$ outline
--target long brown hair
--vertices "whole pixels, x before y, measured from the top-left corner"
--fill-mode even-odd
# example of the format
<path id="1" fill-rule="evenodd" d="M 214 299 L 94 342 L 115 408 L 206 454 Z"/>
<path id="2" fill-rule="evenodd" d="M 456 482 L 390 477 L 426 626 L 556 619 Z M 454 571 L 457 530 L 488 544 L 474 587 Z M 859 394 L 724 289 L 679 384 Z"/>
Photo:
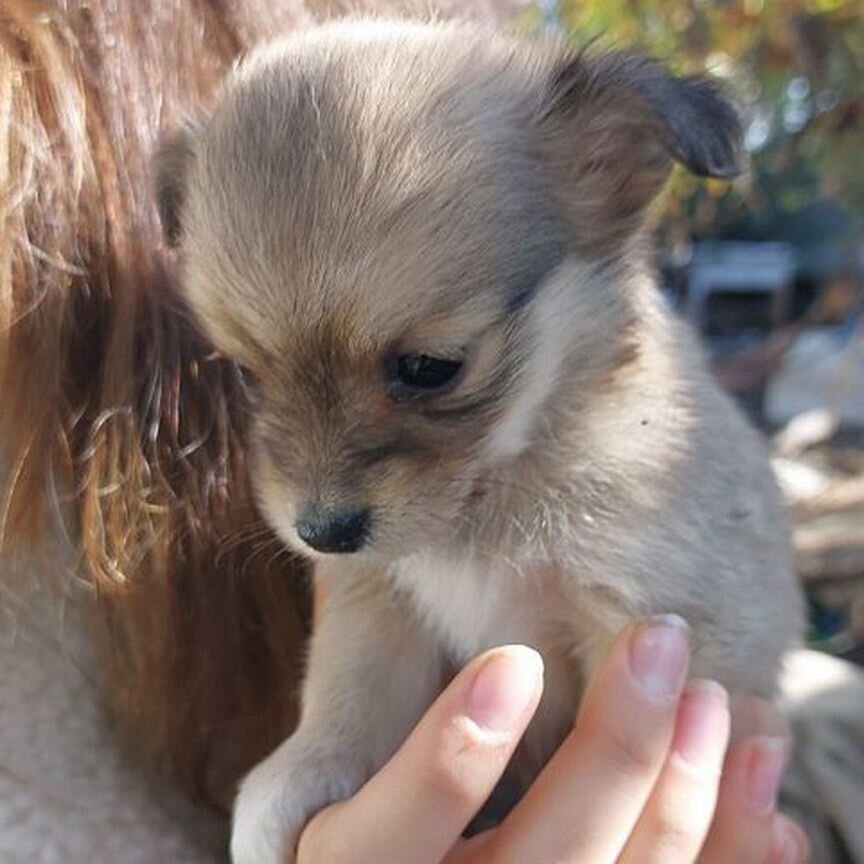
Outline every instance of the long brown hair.
<path id="1" fill-rule="evenodd" d="M 308 615 L 304 569 L 287 555 L 256 516 L 246 478 L 243 447 L 244 405 L 235 368 L 213 355 L 173 304 L 174 263 L 162 247 L 151 195 L 150 158 L 160 131 L 209 99 L 226 68 L 248 43 L 300 20 L 300 3 L 132 0 L 91 4 L 36 0 L 4 0 L 0 13 L 0 417 L 9 478 L 2 502 L 0 529 L 6 547 L 37 538 L 60 517 L 81 550 L 83 572 L 100 602 L 113 703 L 146 750 L 202 795 L 224 799 L 237 773 L 266 751 L 292 724 L 295 686 Z"/>
<path id="2" fill-rule="evenodd" d="M 0 432 L 9 479 L 0 497 L 0 550 L 26 547 L 58 528 L 68 531 L 81 555 L 80 569 L 97 600 L 109 676 L 107 691 L 131 738 L 200 796 L 225 804 L 240 773 L 269 750 L 292 726 L 309 614 L 307 575 L 256 516 L 244 461 L 245 406 L 237 369 L 212 353 L 174 303 L 175 262 L 162 242 L 151 193 L 151 157 L 161 132 L 208 103 L 229 65 L 253 42 L 304 21 L 314 6 L 318 16 L 344 10 L 299 0 L 114 0 L 92 4 L 67 0 L 2 0 L 0 21 Z M 512 0 L 477 0 L 469 11 L 484 16 L 517 4 Z M 397 1 L 373 6 L 405 7 Z"/>

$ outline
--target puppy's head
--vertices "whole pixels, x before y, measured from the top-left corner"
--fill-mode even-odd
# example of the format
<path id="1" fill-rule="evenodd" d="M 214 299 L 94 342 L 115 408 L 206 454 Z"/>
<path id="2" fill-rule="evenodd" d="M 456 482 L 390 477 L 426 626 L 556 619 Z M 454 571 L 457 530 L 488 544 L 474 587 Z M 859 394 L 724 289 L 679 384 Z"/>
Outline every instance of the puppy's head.
<path id="1" fill-rule="evenodd" d="M 470 515 L 478 475 L 529 446 L 551 395 L 562 376 L 590 375 L 615 363 L 633 310 L 615 270 L 675 159 L 702 175 L 731 176 L 736 170 L 737 123 L 733 111 L 706 80 L 673 78 L 656 65 L 629 55 L 567 56 L 559 46 L 524 44 L 462 25 L 354 21 L 328 25 L 266 47 L 240 67 L 208 122 L 175 135 L 161 153 L 158 193 L 167 238 L 182 248 L 185 298 L 214 344 L 246 371 L 254 420 L 254 480 L 265 513 L 288 542 L 312 554 L 359 553 L 387 559 L 447 540 Z"/>

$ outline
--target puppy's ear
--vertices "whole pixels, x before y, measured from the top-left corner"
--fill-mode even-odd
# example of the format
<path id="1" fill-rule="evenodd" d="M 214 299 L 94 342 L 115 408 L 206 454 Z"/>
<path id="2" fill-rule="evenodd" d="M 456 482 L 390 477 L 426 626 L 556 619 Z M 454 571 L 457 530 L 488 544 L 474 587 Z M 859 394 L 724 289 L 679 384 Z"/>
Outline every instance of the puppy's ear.
<path id="1" fill-rule="evenodd" d="M 198 128 L 189 123 L 162 141 L 155 156 L 155 187 L 157 204 L 165 238 L 169 246 L 175 247 L 179 245 L 182 236 L 183 224 L 183 216 L 189 177 L 196 155 L 196 146 L 198 135 Z"/>
<path id="2" fill-rule="evenodd" d="M 732 178 L 739 173 L 740 122 L 736 112 L 716 83 L 705 77 L 676 78 L 655 62 L 634 54 L 610 53 L 592 57 L 581 55 L 562 60 L 548 81 L 540 115 L 543 152 L 553 165 L 579 232 L 589 240 L 633 230 L 648 203 L 659 193 L 675 160 L 702 177 Z"/>

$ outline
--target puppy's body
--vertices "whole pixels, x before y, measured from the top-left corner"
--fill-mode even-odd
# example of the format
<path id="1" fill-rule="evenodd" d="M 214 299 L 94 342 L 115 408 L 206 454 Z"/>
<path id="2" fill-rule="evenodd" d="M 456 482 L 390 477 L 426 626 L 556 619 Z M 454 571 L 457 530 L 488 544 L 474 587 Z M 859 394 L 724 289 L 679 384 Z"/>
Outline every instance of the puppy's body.
<path id="1" fill-rule="evenodd" d="M 233 854 L 239 864 L 288 861 L 296 831 L 316 808 L 352 792 L 394 751 L 454 667 L 492 645 L 519 641 L 539 647 L 547 664 L 547 691 L 520 758 L 525 779 L 533 775 L 569 726 L 595 659 L 627 619 L 674 610 L 693 628 L 695 674 L 715 676 L 734 691 L 772 692 L 781 654 L 798 636 L 799 610 L 779 502 L 760 441 L 713 383 L 690 333 L 666 310 L 649 274 L 640 238 L 643 211 L 666 177 L 670 155 L 699 173 L 723 176 L 734 170 L 734 117 L 705 81 L 680 81 L 633 57 L 566 58 L 559 47 L 527 45 L 460 26 L 356 22 L 326 27 L 266 49 L 242 69 L 205 129 L 180 137 L 166 153 L 160 199 L 169 236 L 182 240 L 187 298 L 217 346 L 250 369 L 255 420 L 254 476 L 263 511 L 289 544 L 319 549 L 319 573 L 330 593 L 312 645 L 299 729 L 243 783 L 236 814 Z"/>

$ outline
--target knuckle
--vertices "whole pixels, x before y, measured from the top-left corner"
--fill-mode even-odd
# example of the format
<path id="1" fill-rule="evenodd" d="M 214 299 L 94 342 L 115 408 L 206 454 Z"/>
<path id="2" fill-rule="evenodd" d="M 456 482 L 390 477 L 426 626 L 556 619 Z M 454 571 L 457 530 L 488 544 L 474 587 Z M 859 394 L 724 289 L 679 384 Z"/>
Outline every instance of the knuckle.
<path id="1" fill-rule="evenodd" d="M 711 779 L 673 772 L 662 779 L 643 816 L 645 832 L 655 846 L 664 852 L 658 860 L 691 860 L 704 842 L 715 811 L 716 797 Z"/>
<path id="2" fill-rule="evenodd" d="M 454 806 L 469 807 L 477 803 L 478 786 L 482 785 L 484 771 L 481 763 L 484 756 L 489 758 L 490 754 L 480 747 L 470 733 L 458 726 L 454 726 L 448 729 L 441 746 L 430 757 L 425 765 L 424 778 L 425 784 L 430 793 Z"/>
<path id="3" fill-rule="evenodd" d="M 613 768 L 625 774 L 647 774 L 656 771 L 660 763 L 662 755 L 651 736 L 642 735 L 637 728 L 617 728 L 610 730 L 606 738 L 604 754 Z"/>
<path id="4" fill-rule="evenodd" d="M 430 794 L 437 798 L 451 802 L 455 805 L 468 805 L 473 802 L 473 797 L 471 785 L 457 763 L 441 758 L 436 758 L 427 766 L 425 774 L 425 784 Z"/>
<path id="5" fill-rule="evenodd" d="M 701 820 L 684 809 L 673 812 L 667 811 L 658 813 L 651 821 L 650 828 L 650 833 L 658 847 L 664 850 L 665 856 L 662 860 L 678 860 L 698 847 L 705 832 L 705 827 Z"/>

